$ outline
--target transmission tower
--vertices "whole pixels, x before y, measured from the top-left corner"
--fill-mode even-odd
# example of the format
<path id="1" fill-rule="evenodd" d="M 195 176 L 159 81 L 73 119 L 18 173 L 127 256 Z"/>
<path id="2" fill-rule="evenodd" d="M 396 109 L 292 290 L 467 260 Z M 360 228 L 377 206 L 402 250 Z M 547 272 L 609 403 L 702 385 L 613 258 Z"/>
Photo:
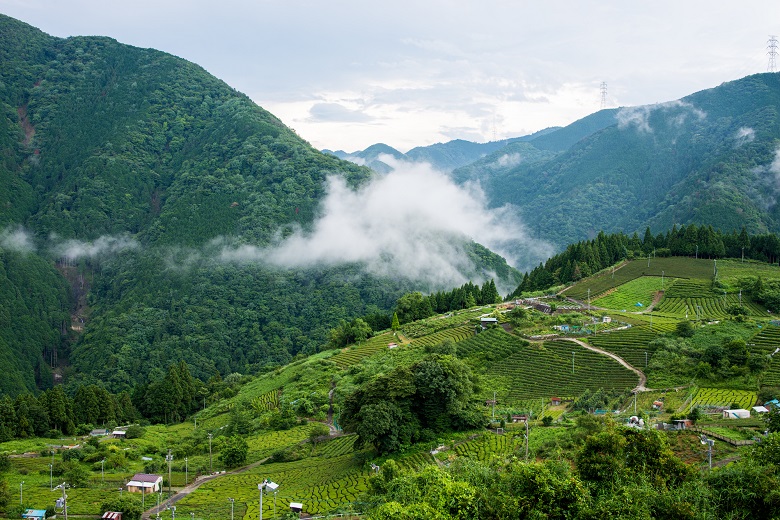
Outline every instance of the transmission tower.
<path id="1" fill-rule="evenodd" d="M 601 99 L 601 103 L 600 107 L 601 109 L 605 109 L 607 104 L 607 84 L 606 82 L 602 82 L 600 86 Z"/>
<path id="2" fill-rule="evenodd" d="M 778 52 L 778 40 L 776 35 L 770 35 L 767 45 L 768 52 L 767 53 L 769 57 L 768 64 L 768 72 L 776 72 L 776 64 Z"/>

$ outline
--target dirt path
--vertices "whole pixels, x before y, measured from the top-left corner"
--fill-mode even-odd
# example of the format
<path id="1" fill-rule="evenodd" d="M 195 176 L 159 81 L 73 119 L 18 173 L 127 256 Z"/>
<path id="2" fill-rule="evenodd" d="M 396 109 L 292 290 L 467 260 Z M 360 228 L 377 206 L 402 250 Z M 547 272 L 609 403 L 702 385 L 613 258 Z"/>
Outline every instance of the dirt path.
<path id="1" fill-rule="evenodd" d="M 632 390 L 635 392 L 643 392 L 651 389 L 646 388 L 647 377 L 643 372 L 629 364 L 627 361 L 613 353 L 601 349 L 588 344 L 578 339 L 572 338 L 559 338 L 557 339 L 573 342 L 587 349 L 609 357 L 621 364 L 621 365 L 635 373 L 639 378 L 639 384 Z"/>

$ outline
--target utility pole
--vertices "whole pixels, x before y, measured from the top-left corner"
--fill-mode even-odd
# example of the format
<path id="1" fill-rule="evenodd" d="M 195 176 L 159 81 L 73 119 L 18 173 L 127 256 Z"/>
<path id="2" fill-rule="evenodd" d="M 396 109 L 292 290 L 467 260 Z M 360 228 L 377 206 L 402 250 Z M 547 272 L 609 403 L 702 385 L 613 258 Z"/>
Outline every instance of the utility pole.
<path id="1" fill-rule="evenodd" d="M 572 374 L 574 374 L 575 352 L 576 351 L 572 351 Z"/>
<path id="2" fill-rule="evenodd" d="M 173 459 L 173 457 L 171 453 L 171 449 L 169 448 L 166 456 L 166 460 L 168 464 L 168 476 L 169 492 L 169 496 L 171 493 L 171 463 Z"/>
<path id="3" fill-rule="evenodd" d="M 212 464 L 212 439 L 213 435 L 210 433 L 208 434 L 209 444 L 209 470 L 210 474 L 213 473 Z"/>

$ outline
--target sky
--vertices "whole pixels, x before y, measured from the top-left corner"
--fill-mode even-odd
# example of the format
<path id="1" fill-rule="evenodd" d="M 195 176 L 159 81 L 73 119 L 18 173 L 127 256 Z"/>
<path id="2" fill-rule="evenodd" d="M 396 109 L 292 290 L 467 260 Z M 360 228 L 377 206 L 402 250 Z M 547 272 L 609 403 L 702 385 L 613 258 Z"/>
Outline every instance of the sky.
<path id="1" fill-rule="evenodd" d="M 754 73 L 768 71 L 768 36 L 780 34 L 780 1 L 762 0 L 743 3 L 732 0 L 627 2 L 623 0 L 582 1 L 400 0 L 381 2 L 351 0 L 0 0 L 0 12 L 21 20 L 54 36 L 89 35 L 109 36 L 129 45 L 155 48 L 193 61 L 270 111 L 317 148 L 353 152 L 380 141 L 404 152 L 414 147 L 460 139 L 482 142 L 524 135 L 552 126 L 563 126 L 601 109 L 601 83 L 607 83 L 607 108 L 665 102 Z"/>

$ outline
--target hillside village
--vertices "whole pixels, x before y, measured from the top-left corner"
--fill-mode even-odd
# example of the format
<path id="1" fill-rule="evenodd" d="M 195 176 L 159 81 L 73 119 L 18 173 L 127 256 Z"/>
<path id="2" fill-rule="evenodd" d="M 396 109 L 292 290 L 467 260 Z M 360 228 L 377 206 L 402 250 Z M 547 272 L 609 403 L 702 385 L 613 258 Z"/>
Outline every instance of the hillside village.
<path id="1" fill-rule="evenodd" d="M 376 474 L 393 461 L 393 471 L 424 471 L 426 467 L 444 468 L 463 461 L 532 460 L 544 464 L 559 450 L 577 450 L 567 438 L 582 428 L 586 417 L 614 427 L 662 432 L 665 445 L 692 470 L 703 475 L 751 457 L 766 436 L 778 407 L 779 370 L 773 358 L 780 347 L 780 323 L 741 288 L 752 277 L 760 276 L 765 282 L 780 280 L 778 267 L 753 261 L 719 260 L 719 280 L 726 293 L 712 291 L 714 261 L 682 257 L 630 261 L 553 292 L 466 309 L 407 323 L 350 346 L 324 351 L 240 384 L 234 397 L 216 401 L 179 424 L 126 427 L 118 425 L 58 442 L 54 439 L 15 440 L 1 445 L 10 456 L 9 486 L 20 488 L 21 504 L 33 510 L 50 508 L 63 491 L 54 487 L 71 477 L 64 465 L 78 461 L 83 470 L 79 485 L 66 484 L 68 512 L 73 515 L 101 515 L 103 506 L 136 504 L 135 514 L 205 518 L 223 517 L 229 510 L 247 519 L 258 515 L 258 484 L 267 480 L 280 486 L 265 497 L 264 516 L 271 518 L 301 504 L 303 517 L 361 517 L 369 512 L 365 500 Z M 383 455 L 340 426 L 344 397 L 370 376 L 430 355 L 454 356 L 467 364 L 480 380 L 471 400 L 482 405 L 487 427 L 440 433 Z M 707 352 L 726 341 L 744 346 L 742 365 L 692 367 L 696 373 L 668 370 L 669 342 L 686 337 Z M 243 457 L 230 462 L 233 438 L 245 439 Z"/>

